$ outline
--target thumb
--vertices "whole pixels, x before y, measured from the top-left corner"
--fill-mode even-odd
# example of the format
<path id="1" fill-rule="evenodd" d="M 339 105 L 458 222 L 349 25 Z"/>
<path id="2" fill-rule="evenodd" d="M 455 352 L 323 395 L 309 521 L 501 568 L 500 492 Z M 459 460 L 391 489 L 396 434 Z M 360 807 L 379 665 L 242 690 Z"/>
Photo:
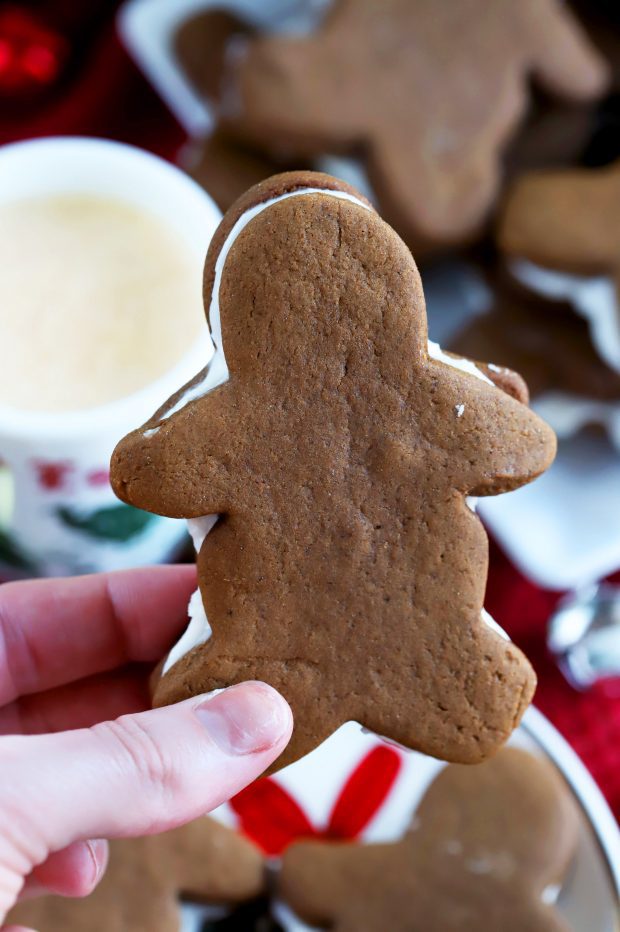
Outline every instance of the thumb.
<path id="1" fill-rule="evenodd" d="M 250 682 L 160 709 L 126 716 L 85 729 L 51 735 L 0 738 L 0 764 L 4 778 L 0 818 L 12 826 L 11 838 L 23 862 L 24 852 L 31 863 L 22 865 L 22 875 L 49 855 L 80 839 L 131 836 L 161 831 L 190 820 L 218 806 L 260 775 L 283 750 L 292 731 L 292 716 L 286 701 L 266 684 Z"/>

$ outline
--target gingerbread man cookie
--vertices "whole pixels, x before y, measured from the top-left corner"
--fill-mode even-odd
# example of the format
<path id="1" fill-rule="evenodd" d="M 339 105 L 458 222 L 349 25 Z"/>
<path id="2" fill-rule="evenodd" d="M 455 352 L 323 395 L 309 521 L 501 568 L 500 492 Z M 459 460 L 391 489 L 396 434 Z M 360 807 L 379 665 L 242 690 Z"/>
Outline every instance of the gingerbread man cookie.
<path id="1" fill-rule="evenodd" d="M 479 767 L 448 766 L 433 782 L 416 811 L 408 834 L 399 843 L 366 845 L 309 841 L 292 845 L 284 855 L 278 891 L 299 916 L 314 925 L 341 932 L 471 932 L 478 929 L 500 932 L 567 932 L 567 927 L 552 903 L 577 848 L 578 814 L 569 790 L 550 763 L 510 747 Z"/>
<path id="2" fill-rule="evenodd" d="M 112 484 L 120 498 L 146 510 L 189 519 L 197 549 L 200 590 L 191 600 L 191 626 L 167 659 L 153 698 L 161 705 L 250 678 L 264 680 L 283 692 L 295 712 L 295 734 L 277 764 L 281 767 L 304 755 L 349 719 L 408 747 L 456 761 L 480 761 L 497 749 L 518 722 L 534 691 L 534 675 L 524 656 L 481 616 L 488 556 L 487 537 L 466 496 L 495 494 L 522 486 L 545 470 L 554 456 L 555 435 L 524 403 L 523 383 L 513 375 L 449 356 L 428 342 L 423 292 L 415 262 L 400 238 L 356 192 L 326 175 L 290 172 L 255 186 L 227 213 L 213 239 L 206 261 L 204 292 L 216 353 L 208 368 L 170 400 L 145 426 L 123 438 L 112 457 Z"/>
<path id="3" fill-rule="evenodd" d="M 557 0 L 465 0 L 441 4 L 430 0 L 337 0 L 329 10 L 320 29 L 310 36 L 263 36 L 250 41 L 245 55 L 237 58 L 223 103 L 223 119 L 244 138 L 258 143 L 273 153 L 288 152 L 303 157 L 331 152 L 361 153 L 382 213 L 417 254 L 469 239 L 479 230 L 495 198 L 501 175 L 501 152 L 521 120 L 528 103 L 527 79 L 532 76 L 551 93 L 577 102 L 600 97 L 607 83 L 607 67 L 565 5 Z"/>
<path id="4" fill-rule="evenodd" d="M 240 835 L 211 819 L 204 818 L 164 834 L 139 839 L 112 841 L 110 848 L 110 860 L 103 879 L 91 895 L 82 899 L 49 896 L 21 904 L 10 913 L 9 921 L 45 932 L 179 932 L 181 919 L 180 898 L 198 902 L 231 905 L 252 899 L 264 891 L 264 860 L 258 849 Z"/>

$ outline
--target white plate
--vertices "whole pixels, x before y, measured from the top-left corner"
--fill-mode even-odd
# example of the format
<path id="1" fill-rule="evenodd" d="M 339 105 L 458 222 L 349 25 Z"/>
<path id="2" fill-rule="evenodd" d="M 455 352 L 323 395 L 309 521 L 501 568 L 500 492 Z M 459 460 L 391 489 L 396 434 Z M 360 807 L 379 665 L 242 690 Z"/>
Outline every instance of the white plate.
<path id="1" fill-rule="evenodd" d="M 478 500 L 478 513 L 509 556 L 524 574 L 543 587 L 562 590 L 576 588 L 599 580 L 620 568 L 620 456 L 606 437 L 583 432 L 570 439 L 560 441 L 556 460 L 548 472 L 530 485 L 509 494 Z"/>

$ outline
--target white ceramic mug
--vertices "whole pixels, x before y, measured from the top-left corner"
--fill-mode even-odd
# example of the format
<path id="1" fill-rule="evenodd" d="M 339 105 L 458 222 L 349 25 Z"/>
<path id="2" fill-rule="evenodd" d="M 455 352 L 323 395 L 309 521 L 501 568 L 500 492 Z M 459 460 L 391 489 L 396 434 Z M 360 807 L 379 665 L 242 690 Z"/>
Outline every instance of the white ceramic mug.
<path id="1" fill-rule="evenodd" d="M 163 561 L 173 556 L 186 535 L 184 522 L 152 516 L 120 503 L 113 495 L 108 479 L 109 458 L 117 441 L 128 431 L 140 425 L 180 386 L 203 368 L 213 351 L 206 324 L 203 336 L 171 371 L 141 390 L 125 398 L 92 409 L 63 413 L 41 413 L 4 408 L 0 402 L 0 573 L 2 578 L 24 575 L 56 575 L 98 571 Z M 201 289 L 201 262 L 222 214 L 209 196 L 192 180 L 169 163 L 136 148 L 109 141 L 76 137 L 43 139 L 14 144 L 0 149 L 0 203 L 31 197 L 68 193 L 93 194 L 120 200 L 155 214 L 171 229 L 176 231 L 198 258 L 196 289 Z"/>

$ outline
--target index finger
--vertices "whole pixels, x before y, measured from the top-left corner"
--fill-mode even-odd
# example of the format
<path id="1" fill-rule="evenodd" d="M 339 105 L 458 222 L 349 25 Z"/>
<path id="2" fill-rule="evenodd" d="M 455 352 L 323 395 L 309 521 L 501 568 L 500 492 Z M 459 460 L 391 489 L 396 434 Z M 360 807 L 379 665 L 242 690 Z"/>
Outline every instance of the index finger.
<path id="1" fill-rule="evenodd" d="M 196 571 L 194 565 L 157 567 L 64 579 L 53 579 L 11 583 L 0 586 L 0 706 L 13 701 L 20 696 L 45 690 L 117 667 L 131 661 L 146 662 L 156 661 L 164 655 L 186 624 L 188 599 L 196 586 Z"/>

